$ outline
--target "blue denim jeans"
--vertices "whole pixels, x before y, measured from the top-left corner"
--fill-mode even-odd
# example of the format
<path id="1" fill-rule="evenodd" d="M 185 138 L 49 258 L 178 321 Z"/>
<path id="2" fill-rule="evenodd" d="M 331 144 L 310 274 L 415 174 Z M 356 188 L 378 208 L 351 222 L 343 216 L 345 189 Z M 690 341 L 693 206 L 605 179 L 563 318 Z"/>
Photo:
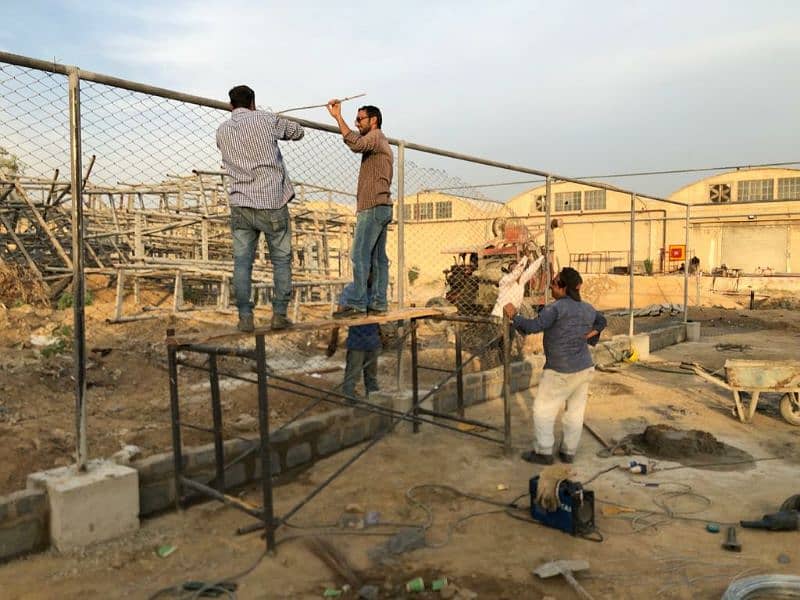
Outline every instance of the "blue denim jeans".
<path id="1" fill-rule="evenodd" d="M 231 226 L 233 245 L 234 268 L 233 281 L 237 308 L 240 316 L 254 313 L 251 298 L 252 283 L 251 277 L 259 235 L 262 231 L 265 236 L 273 269 L 273 314 L 286 315 L 292 292 L 291 261 L 291 226 L 288 205 L 278 209 L 258 209 L 247 207 L 231 206 Z"/>
<path id="2" fill-rule="evenodd" d="M 378 205 L 374 207 L 358 212 L 351 252 L 354 290 L 349 306 L 359 309 L 367 310 L 367 278 L 372 274 L 373 307 L 385 310 L 388 304 L 387 296 L 389 260 L 386 251 L 387 228 L 392 219 L 393 211 L 391 205 Z"/>

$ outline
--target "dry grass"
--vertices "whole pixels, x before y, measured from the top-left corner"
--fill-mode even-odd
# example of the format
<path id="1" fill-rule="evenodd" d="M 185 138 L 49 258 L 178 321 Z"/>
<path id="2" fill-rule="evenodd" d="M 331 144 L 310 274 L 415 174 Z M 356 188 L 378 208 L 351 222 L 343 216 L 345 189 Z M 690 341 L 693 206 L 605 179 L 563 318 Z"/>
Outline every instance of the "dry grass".
<path id="1" fill-rule="evenodd" d="M 37 274 L 31 270 L 23 266 L 0 262 L 0 302 L 10 307 L 21 304 L 29 304 L 39 306 L 50 306 L 48 288 Z"/>

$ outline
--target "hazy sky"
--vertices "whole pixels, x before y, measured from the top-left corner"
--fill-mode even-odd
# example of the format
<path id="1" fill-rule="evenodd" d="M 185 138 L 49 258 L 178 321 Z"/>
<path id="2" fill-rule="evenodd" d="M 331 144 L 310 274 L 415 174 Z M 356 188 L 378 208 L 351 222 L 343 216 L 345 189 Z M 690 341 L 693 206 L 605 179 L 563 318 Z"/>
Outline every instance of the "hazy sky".
<path id="1" fill-rule="evenodd" d="M 382 107 L 386 135 L 477 156 L 577 176 L 630 171 L 800 160 L 800 74 L 800 2 L 786 1 L 497 1 L 311 2 L 230 2 L 4 1 L 2 21 L 16 25 L 0 29 L 0 49 L 218 99 L 234 84 L 248 83 L 256 90 L 258 103 L 277 109 L 324 102 L 330 97 L 367 92 L 364 100 Z M 614 183 L 646 192 L 668 194 L 694 176 L 624 179 Z M 323 108 L 295 115 L 331 124 Z M 515 180 L 517 175 L 496 171 L 495 179 Z M 451 166 L 459 175 L 470 178 L 462 165 Z"/>

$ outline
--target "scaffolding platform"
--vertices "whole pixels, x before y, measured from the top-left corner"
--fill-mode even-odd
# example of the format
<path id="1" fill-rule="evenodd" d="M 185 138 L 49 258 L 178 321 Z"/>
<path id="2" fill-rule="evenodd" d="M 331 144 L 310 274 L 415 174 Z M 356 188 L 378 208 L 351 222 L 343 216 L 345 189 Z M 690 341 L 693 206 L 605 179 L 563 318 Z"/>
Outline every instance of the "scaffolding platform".
<path id="1" fill-rule="evenodd" d="M 456 309 L 430 308 L 408 308 L 377 314 L 369 314 L 362 317 L 333 318 L 304 321 L 294 323 L 292 327 L 273 331 L 270 327 L 256 327 L 253 332 L 243 332 L 233 327 L 222 328 L 208 333 L 190 336 L 178 336 L 167 339 L 168 343 L 179 347 L 249 337 L 256 335 L 262 335 L 269 336 L 279 334 L 283 335 L 299 331 L 307 331 L 322 330 L 337 327 L 346 327 L 430 318 L 442 317 L 452 315 Z"/>

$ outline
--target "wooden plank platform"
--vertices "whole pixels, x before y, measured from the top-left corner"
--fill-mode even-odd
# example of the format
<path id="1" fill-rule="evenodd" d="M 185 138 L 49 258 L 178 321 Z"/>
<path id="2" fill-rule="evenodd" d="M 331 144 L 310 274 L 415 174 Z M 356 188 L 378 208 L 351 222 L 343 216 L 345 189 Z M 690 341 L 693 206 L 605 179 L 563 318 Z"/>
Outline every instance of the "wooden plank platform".
<path id="1" fill-rule="evenodd" d="M 297 332 L 330 329 L 336 327 L 346 327 L 370 324 L 378 324 L 405 320 L 440 316 L 454 313 L 455 309 L 451 307 L 445 308 L 410 308 L 379 314 L 372 314 L 361 317 L 354 317 L 337 319 L 331 318 L 297 322 L 290 328 L 273 331 L 270 327 L 256 327 L 254 332 L 241 332 L 234 327 L 219 329 L 201 334 L 190 336 L 182 336 L 178 335 L 166 339 L 166 343 L 181 346 L 185 346 L 193 344 L 202 344 L 217 343 L 223 340 L 233 340 L 251 337 L 257 334 L 262 334 L 267 336 L 291 334 Z"/>

